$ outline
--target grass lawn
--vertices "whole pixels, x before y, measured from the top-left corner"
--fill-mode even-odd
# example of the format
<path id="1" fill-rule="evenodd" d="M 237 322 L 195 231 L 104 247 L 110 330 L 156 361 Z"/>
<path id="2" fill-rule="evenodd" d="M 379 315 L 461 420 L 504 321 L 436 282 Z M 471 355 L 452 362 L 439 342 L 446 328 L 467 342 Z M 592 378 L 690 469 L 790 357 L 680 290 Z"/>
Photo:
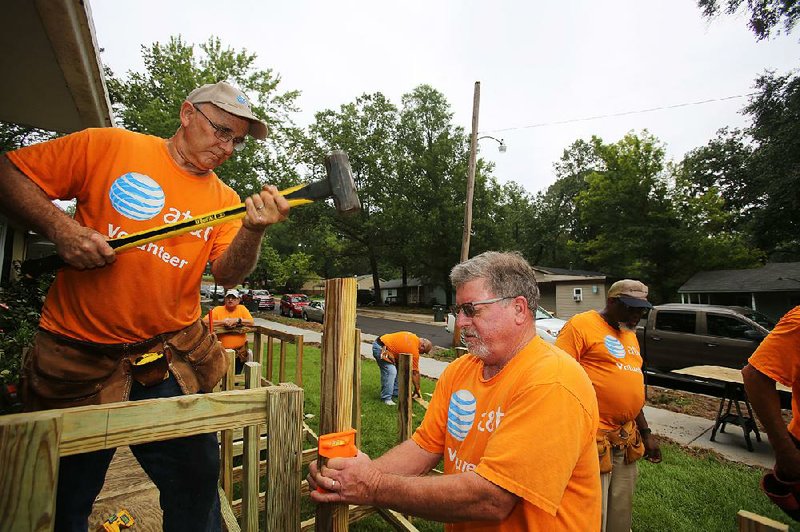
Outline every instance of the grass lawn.
<path id="1" fill-rule="evenodd" d="M 659 465 L 640 461 L 639 476 L 634 505 L 633 531 L 707 532 L 736 530 L 736 513 L 740 510 L 747 510 L 786 523 L 791 521 L 760 492 L 758 484 L 763 471 L 759 468 L 725 461 L 713 453 L 685 450 L 679 446 L 667 443 L 661 445 L 664 459 Z M 397 443 L 398 422 L 397 410 L 379 401 L 380 379 L 378 366 L 373 361 L 364 359 L 362 363 L 362 450 L 372 457 L 378 456 Z M 319 348 L 307 345 L 304 350 L 303 373 L 305 396 L 305 412 L 315 416 L 305 421 L 317 432 L 319 419 L 320 355 Z M 360 531 L 393 530 L 379 517 L 373 516 L 350 526 L 351 530 Z M 413 518 L 414 525 L 425 531 L 444 530 L 441 524 Z M 286 367 L 289 380 L 294 374 L 294 350 L 290 345 Z M 424 408 L 414 404 L 414 427 L 418 425 L 424 415 Z M 303 520 L 313 515 L 313 505 L 306 499 L 303 504 Z M 433 392 L 434 381 L 422 378 L 422 394 Z M 277 347 L 274 374 L 278 372 Z"/>

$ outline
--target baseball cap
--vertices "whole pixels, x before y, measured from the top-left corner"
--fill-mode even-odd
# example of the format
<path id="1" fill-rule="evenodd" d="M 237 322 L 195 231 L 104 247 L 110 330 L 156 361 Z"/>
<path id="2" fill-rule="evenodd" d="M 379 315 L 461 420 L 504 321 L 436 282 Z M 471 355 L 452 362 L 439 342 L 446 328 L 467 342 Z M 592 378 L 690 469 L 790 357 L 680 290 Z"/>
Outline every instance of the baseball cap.
<path id="1" fill-rule="evenodd" d="M 619 298 L 624 304 L 630 307 L 647 308 L 652 308 L 652 305 L 647 301 L 648 291 L 648 287 L 642 282 L 630 279 L 623 279 L 612 284 L 608 291 L 607 298 Z"/>
<path id="2" fill-rule="evenodd" d="M 234 289 L 230 289 L 226 291 L 225 297 L 232 296 L 238 298 L 240 298 L 240 295 L 238 291 Z"/>
<path id="3" fill-rule="evenodd" d="M 253 114 L 248 99 L 243 92 L 223 81 L 213 84 L 206 84 L 194 90 L 187 96 L 186 100 L 193 104 L 202 103 L 211 103 L 223 110 L 236 116 L 246 119 L 250 122 L 249 134 L 256 139 L 262 140 L 266 138 L 268 131 L 267 125 Z"/>

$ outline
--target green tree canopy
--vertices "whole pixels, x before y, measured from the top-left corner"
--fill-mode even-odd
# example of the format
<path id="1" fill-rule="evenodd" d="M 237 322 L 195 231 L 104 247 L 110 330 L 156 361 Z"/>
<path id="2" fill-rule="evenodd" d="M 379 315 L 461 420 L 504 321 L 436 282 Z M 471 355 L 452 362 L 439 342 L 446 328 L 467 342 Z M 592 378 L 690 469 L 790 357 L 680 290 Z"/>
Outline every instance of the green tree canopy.
<path id="1" fill-rule="evenodd" d="M 714 17 L 722 11 L 732 16 L 745 4 L 745 9 L 749 14 L 748 26 L 756 36 L 758 40 L 769 38 L 773 32 L 780 33 L 780 29 L 775 28 L 782 24 L 785 33 L 790 33 L 800 17 L 800 5 L 797 0 L 698 0 L 698 5 L 707 18 Z"/>

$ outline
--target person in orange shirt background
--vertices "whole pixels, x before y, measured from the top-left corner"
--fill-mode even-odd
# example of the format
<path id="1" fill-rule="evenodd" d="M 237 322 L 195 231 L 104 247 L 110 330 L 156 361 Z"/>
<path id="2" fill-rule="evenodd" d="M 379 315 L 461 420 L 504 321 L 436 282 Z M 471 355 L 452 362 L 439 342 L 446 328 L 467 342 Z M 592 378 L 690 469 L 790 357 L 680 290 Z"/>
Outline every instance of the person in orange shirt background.
<path id="1" fill-rule="evenodd" d="M 166 139 L 113 127 L 88 129 L 0 155 L 0 213 L 52 241 L 67 266 L 59 270 L 44 302 L 39 329 L 24 363 L 21 379 L 23 402 L 27 411 L 175 396 L 212 390 L 227 368 L 224 350 L 210 336 L 200 317 L 199 286 L 208 261 L 217 284 L 228 287 L 237 285 L 254 269 L 266 227 L 286 219 L 290 205 L 272 185 L 245 198 L 245 218 L 154 242 L 117 254 L 106 241 L 240 204 L 239 195 L 219 179 L 214 170 L 245 145 L 247 135 L 265 140 L 268 126 L 254 114 L 246 94 L 222 81 L 192 90 L 180 105 L 175 135 Z M 219 453 L 216 433 L 130 446 L 132 452 L 159 490 L 165 531 L 221 530 L 218 493 Z M 54 522 L 58 531 L 86 531 L 93 504 L 102 487 L 115 448 L 60 458 Z M 76 200 L 74 219 L 52 203 L 53 199 Z"/>
<path id="2" fill-rule="evenodd" d="M 616 282 L 609 288 L 605 308 L 600 312 L 593 310 L 574 315 L 559 333 L 555 345 L 574 357 L 582 366 L 591 380 L 597 396 L 600 418 L 597 442 L 603 499 L 602 528 L 604 532 L 630 532 L 633 498 L 638 471 L 636 461 L 644 455 L 652 462 L 661 462 L 661 453 L 657 440 L 651 433 L 644 415 L 645 392 L 640 351 L 635 329 L 645 310 L 653 306 L 647 301 L 648 287 L 639 281 L 626 279 Z"/>
<path id="3" fill-rule="evenodd" d="M 227 291 L 224 297 L 224 304 L 214 307 L 209 313 L 204 319 L 206 323 L 213 322 L 218 337 L 223 347 L 235 351 L 235 370 L 237 374 L 241 373 L 245 362 L 251 359 L 251 354 L 246 335 L 240 328 L 244 326 L 254 326 L 254 320 L 248 309 L 240 304 L 241 298 L 238 290 L 232 289 Z M 218 326 L 223 327 L 220 331 Z"/>
<path id="4" fill-rule="evenodd" d="M 392 406 L 396 404 L 393 400 L 398 394 L 397 361 L 399 354 L 403 353 L 412 354 L 412 374 L 413 396 L 420 397 L 420 380 L 419 359 L 420 353 L 429 353 L 432 348 L 432 342 L 425 338 L 421 338 L 407 330 L 378 336 L 373 343 L 373 356 L 379 365 L 381 374 L 381 400 L 386 404 Z"/>
<path id="5" fill-rule="evenodd" d="M 597 401 L 589 378 L 574 359 L 537 336 L 534 323 L 539 293 L 532 267 L 517 253 L 486 252 L 453 267 L 450 277 L 456 292 L 455 316 L 470 351 L 448 365 L 437 384 L 423 421 L 412 437 L 373 461 L 363 452 L 354 458 L 332 458 L 319 471 L 314 463 L 310 464 L 308 479 L 313 501 L 379 506 L 446 523 L 446 531 L 599 531 L 601 502 L 599 471 L 595 439 L 598 423 Z M 426 475 L 444 459 L 444 475 Z M 317 485 L 330 492 L 316 492 Z"/>
<path id="6" fill-rule="evenodd" d="M 776 462 L 772 472 L 765 474 L 761 487 L 773 501 L 795 520 L 800 520 L 800 423 L 800 305 L 785 314 L 748 360 L 748 364 L 742 371 L 746 393 L 756 414 L 767 432 L 770 444 L 774 450 Z M 780 401 L 776 386 L 776 381 L 792 389 L 792 419 L 787 428 L 782 416 Z"/>

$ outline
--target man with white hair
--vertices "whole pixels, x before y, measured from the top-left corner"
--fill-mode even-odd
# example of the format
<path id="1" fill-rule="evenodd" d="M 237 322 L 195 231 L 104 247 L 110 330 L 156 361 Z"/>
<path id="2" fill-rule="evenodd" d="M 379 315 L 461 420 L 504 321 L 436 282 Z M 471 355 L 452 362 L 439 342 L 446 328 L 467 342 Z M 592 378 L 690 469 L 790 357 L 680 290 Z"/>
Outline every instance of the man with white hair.
<path id="1" fill-rule="evenodd" d="M 118 255 L 106 241 L 241 204 L 238 194 L 219 179 L 214 170 L 245 145 L 247 135 L 264 140 L 268 126 L 254 114 L 245 93 L 223 81 L 194 89 L 179 108 L 179 125 L 174 135 L 166 139 L 117 128 L 89 129 L 0 155 L 0 212 L 51 240 L 66 265 L 58 273 L 47 295 L 34 344 L 25 360 L 22 378 L 23 402 L 27 411 L 174 396 L 212 390 L 227 368 L 224 352 L 200 320 L 199 287 L 208 261 L 217 284 L 235 287 L 255 266 L 265 228 L 286 218 L 290 206 L 273 185 L 245 198 L 245 218 L 147 244 Z M 164 531 L 214 531 L 222 529 L 217 490 L 219 463 L 217 434 L 201 434 L 189 437 L 131 446 L 132 452 L 159 489 Z M 56 531 L 86 531 L 88 518 L 115 450 L 109 449 L 61 458 L 55 515 Z M 75 218 L 60 210 L 51 200 L 76 198 Z M 114 296 L 113 306 L 97 294 Z"/>
<path id="2" fill-rule="evenodd" d="M 588 377 L 573 359 L 537 336 L 534 323 L 539 294 L 532 267 L 517 253 L 486 252 L 454 267 L 450 276 L 457 293 L 454 311 L 470 352 L 447 366 L 439 380 L 424 419 L 414 436 L 373 461 L 363 452 L 354 458 L 332 458 L 319 471 L 312 462 L 308 478 L 311 488 L 322 487 L 329 493 L 311 492 L 313 501 L 371 505 L 391 508 L 400 512 L 448 523 L 446 530 L 549 531 L 598 531 L 600 524 L 599 470 L 596 453 L 597 403 Z M 444 458 L 444 475 L 424 476 Z"/>

